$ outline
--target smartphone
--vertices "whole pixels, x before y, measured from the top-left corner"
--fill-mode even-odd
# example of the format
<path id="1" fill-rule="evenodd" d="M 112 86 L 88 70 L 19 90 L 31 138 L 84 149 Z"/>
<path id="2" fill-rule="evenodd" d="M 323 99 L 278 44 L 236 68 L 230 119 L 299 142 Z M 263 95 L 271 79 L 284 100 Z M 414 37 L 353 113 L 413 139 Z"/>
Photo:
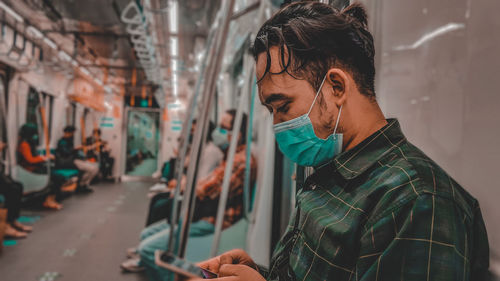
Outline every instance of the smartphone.
<path id="1" fill-rule="evenodd" d="M 193 278 L 200 278 L 209 279 L 218 278 L 218 275 L 212 272 L 205 269 L 199 267 L 194 264 L 189 262 L 174 255 L 160 250 L 155 251 L 155 261 L 157 265 L 167 269 L 175 273 L 186 277 Z"/>

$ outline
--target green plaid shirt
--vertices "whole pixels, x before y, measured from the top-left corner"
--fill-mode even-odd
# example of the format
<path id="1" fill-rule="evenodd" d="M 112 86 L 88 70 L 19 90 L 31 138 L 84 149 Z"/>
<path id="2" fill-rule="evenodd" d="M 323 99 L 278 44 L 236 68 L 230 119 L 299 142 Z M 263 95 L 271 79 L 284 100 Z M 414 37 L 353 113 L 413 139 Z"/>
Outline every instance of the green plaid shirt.
<path id="1" fill-rule="evenodd" d="M 289 226 L 274 252 L 270 270 L 267 276 L 269 280 L 369 280 L 379 281 L 406 280 L 454 280 L 483 280 L 487 274 L 489 263 L 489 250 L 487 236 L 478 202 L 426 155 L 406 140 L 397 120 L 388 120 L 389 124 L 352 149 L 339 155 L 329 163 L 317 169 L 307 180 L 297 195 L 297 207 Z"/>

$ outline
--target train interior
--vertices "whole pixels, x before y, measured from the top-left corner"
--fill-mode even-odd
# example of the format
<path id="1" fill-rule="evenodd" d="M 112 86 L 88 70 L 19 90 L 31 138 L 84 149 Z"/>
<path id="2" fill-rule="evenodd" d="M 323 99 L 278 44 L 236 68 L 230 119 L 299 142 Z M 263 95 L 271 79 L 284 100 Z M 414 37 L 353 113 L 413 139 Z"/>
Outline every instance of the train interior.
<path id="1" fill-rule="evenodd" d="M 152 200 L 168 187 L 171 207 L 160 210 L 163 220 L 169 216 L 179 227 L 161 242 L 190 262 L 198 262 L 235 248 L 245 249 L 259 265 L 269 266 L 273 249 L 286 229 L 295 203 L 295 194 L 312 170 L 296 165 L 279 151 L 273 132 L 273 118 L 259 100 L 254 58 L 249 50 L 260 26 L 287 0 L 0 0 L 0 142 L 6 145 L 0 152 L 3 173 L 23 186 L 19 223 L 34 227 L 25 239 L 3 237 L 0 258 L 0 279 L 4 281 L 25 280 L 156 280 L 148 272 L 126 273 L 121 267 L 128 248 L 137 246 L 141 232 L 150 222 L 159 220 L 151 217 Z M 494 222 L 500 210 L 495 198 L 499 195 L 496 164 L 500 161 L 500 151 L 497 146 L 500 97 L 494 83 L 500 62 L 498 54 L 500 22 L 495 14 L 500 8 L 500 2 L 487 0 L 431 1 L 362 0 L 369 14 L 369 25 L 376 44 L 376 96 L 386 116 L 398 118 L 408 138 L 441 165 L 480 202 L 489 236 L 491 280 L 500 280 L 500 226 Z M 195 189 L 206 179 L 205 168 L 216 171 L 221 188 L 221 199 L 210 206 L 215 228 L 211 233 L 191 235 Z M 238 220 L 224 228 L 224 200 L 233 181 L 231 165 L 219 166 L 222 162 L 242 164 L 240 172 L 242 209 L 238 209 Z M 213 152 L 209 144 L 228 131 L 242 133 L 225 144 L 226 153 Z M 81 164 L 64 165 L 64 142 L 71 138 Z M 28 154 L 45 159 L 35 166 L 24 163 L 23 142 L 29 143 Z M 322 1 L 339 8 L 349 5 L 349 0 Z M 205 167 L 212 157 L 220 159 L 217 166 Z M 0 226 L 6 216 L 0 210 Z M 0 195 L 0 207 L 6 202 Z"/>

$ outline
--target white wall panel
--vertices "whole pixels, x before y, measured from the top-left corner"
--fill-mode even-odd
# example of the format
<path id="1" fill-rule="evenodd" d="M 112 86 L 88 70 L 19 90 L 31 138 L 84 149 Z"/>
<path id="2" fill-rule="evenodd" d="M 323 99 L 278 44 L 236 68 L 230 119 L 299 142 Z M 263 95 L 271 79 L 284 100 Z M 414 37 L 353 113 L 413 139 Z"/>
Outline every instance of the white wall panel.
<path id="1" fill-rule="evenodd" d="M 377 87 L 378 100 L 387 116 L 398 118 L 409 140 L 419 147 L 439 164 L 466 189 L 479 200 L 488 231 L 493 271 L 499 272 L 500 248 L 500 225 L 496 220 L 500 210 L 498 202 L 500 191 L 498 180 L 498 163 L 500 163 L 499 131 L 500 115 L 500 95 L 498 83 L 500 60 L 498 53 L 500 49 L 500 19 L 497 14 L 500 9 L 500 1 L 482 0 L 473 1 L 467 0 L 419 1 L 401 0 L 366 1 L 372 20 L 378 54 L 377 65 L 378 76 Z"/>

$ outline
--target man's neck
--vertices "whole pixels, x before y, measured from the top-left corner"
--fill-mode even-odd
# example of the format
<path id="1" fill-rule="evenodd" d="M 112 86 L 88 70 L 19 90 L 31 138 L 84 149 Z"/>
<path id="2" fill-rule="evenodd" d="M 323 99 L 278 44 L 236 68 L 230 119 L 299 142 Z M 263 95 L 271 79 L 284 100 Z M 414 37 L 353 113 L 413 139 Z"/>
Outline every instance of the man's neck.
<path id="1" fill-rule="evenodd" d="M 364 108 L 359 110 L 364 114 L 357 114 L 356 118 L 353 115 L 352 125 L 351 132 L 347 132 L 344 145 L 344 151 L 350 150 L 370 136 L 385 126 L 387 122 L 383 114 L 378 105 L 379 104 L 370 104 L 369 108 Z"/>

